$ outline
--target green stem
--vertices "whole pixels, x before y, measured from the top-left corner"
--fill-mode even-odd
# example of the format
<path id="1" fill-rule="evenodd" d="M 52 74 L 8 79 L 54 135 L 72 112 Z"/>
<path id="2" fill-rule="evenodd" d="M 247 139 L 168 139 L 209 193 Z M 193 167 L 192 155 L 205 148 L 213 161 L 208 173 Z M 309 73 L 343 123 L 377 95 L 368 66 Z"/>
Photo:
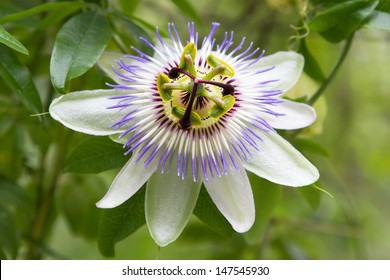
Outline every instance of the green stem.
<path id="1" fill-rule="evenodd" d="M 38 192 L 37 203 L 37 208 L 31 229 L 30 238 L 31 240 L 26 255 L 26 259 L 39 259 L 40 257 L 42 245 L 49 224 L 54 201 L 55 192 L 57 188 L 58 178 L 61 172 L 61 165 L 65 155 L 68 138 L 67 130 L 61 126 L 58 132 L 53 155 L 46 154 L 46 157 L 50 162 L 48 166 L 42 166 L 43 172 Z"/>
<path id="2" fill-rule="evenodd" d="M 321 85 L 317 91 L 316 90 L 315 94 L 305 103 L 312 106 L 324 92 L 325 90 L 330 84 L 333 79 L 337 73 L 340 67 L 344 61 L 350 49 L 353 39 L 354 34 L 352 34 L 347 40 L 345 44 L 339 59 L 337 63 L 327 78 Z M 285 137 L 290 140 L 294 139 L 295 138 L 301 133 L 303 129 L 298 129 L 296 130 L 290 131 L 286 133 Z"/>
<path id="3" fill-rule="evenodd" d="M 307 102 L 307 104 L 312 105 L 316 102 L 318 98 L 322 95 L 325 90 L 329 85 L 337 73 L 340 67 L 344 61 L 350 49 L 353 39 L 353 35 L 355 34 L 352 34 L 347 40 L 345 44 L 339 59 L 332 71 L 327 78 L 321 85 L 320 87 L 316 92 Z"/>

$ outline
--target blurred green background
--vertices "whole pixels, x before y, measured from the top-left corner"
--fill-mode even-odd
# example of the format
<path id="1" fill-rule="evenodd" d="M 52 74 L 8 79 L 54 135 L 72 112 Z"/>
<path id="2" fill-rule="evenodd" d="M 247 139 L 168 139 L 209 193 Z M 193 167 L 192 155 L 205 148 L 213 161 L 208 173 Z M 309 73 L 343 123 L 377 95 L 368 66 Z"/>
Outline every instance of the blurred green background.
<path id="1" fill-rule="evenodd" d="M 304 191 L 286 187 L 281 187 L 263 230 L 255 241 L 238 234 L 223 237 L 205 225 L 195 215 L 175 243 L 159 249 L 150 236 L 145 224 L 132 235 L 117 243 L 115 259 L 390 259 L 390 109 L 390 32 L 383 30 L 362 28 L 356 32 L 350 51 L 336 76 L 315 106 L 318 110 L 319 122 L 302 133 L 299 139 L 309 139 L 317 148 L 303 147 L 302 151 L 319 169 L 321 176 L 318 186 L 330 193 L 333 197 L 318 191 Z M 64 173 L 61 169 L 61 161 L 67 156 L 58 151 L 56 139 L 61 138 L 67 147 L 67 153 L 86 136 L 68 130 L 51 120 L 49 115 L 42 116 L 43 124 L 22 105 L 12 90 L 0 78 L 0 258 L 87 259 L 104 259 L 98 248 L 96 240 L 101 212 L 94 204 L 103 196 L 119 169 L 93 174 Z M 115 7 L 137 18 L 136 22 L 153 38 L 154 34 L 147 24 L 166 30 L 167 22 L 174 22 L 183 39 L 187 33 L 187 21 L 194 21 L 201 38 L 208 34 L 211 22 L 217 21 L 222 23 L 215 36 L 221 40 L 225 31 L 234 30 L 235 42 L 239 42 L 244 36 L 269 54 L 288 49 L 288 39 L 295 33 L 291 25 L 298 25 L 300 17 L 297 5 L 302 8 L 303 1 L 274 0 L 262 1 L 209 0 L 185 1 L 120 0 L 114 1 L 93 1 L 107 9 Z M 71 16 L 72 12 L 51 26 L 39 28 L 39 23 L 53 12 L 46 12 L 2 25 L 30 51 L 29 57 L 17 54 L 18 59 L 29 68 L 39 92 L 45 113 L 51 100 L 56 94 L 50 82 L 49 65 L 55 36 L 64 21 Z M 344 43 L 330 43 L 315 32 L 311 32 L 306 39 L 307 46 L 327 76 L 337 62 Z M 72 81 L 71 90 L 106 88 L 107 77 L 95 66 L 84 75 Z M 11 1 L 1 0 L 0 17 L 37 6 L 44 1 Z M 315 93 L 320 84 L 304 75 L 290 96 L 295 98 Z M 126 47 L 139 44 L 133 31 L 125 26 L 116 26 Z M 42 203 L 46 203 L 45 196 L 52 197 L 45 220 L 39 220 Z M 39 241 L 32 239 L 37 222 L 42 224 Z M 276 187 L 260 180 L 254 180 L 262 185 L 252 184 L 253 189 Z M 44 188 L 54 182 L 56 187 L 51 193 Z M 106 49 L 118 51 L 111 42 Z"/>

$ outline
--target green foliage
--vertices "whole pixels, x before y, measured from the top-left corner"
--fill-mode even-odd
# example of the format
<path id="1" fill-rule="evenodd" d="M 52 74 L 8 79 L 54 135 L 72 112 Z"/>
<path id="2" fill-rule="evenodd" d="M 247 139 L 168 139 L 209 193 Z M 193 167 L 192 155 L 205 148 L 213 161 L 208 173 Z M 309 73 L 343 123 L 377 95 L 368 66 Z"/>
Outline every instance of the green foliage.
<path id="1" fill-rule="evenodd" d="M 63 167 L 64 172 L 85 173 L 96 173 L 120 167 L 124 165 L 128 161 L 129 157 L 124 155 L 124 149 L 121 145 L 114 142 L 107 137 L 89 137 L 76 146 L 66 159 L 65 159 Z"/>
<path id="2" fill-rule="evenodd" d="M 15 50 L 26 55 L 28 55 L 28 50 L 13 36 L 9 33 L 0 25 L 0 43 L 2 43 Z"/>
<path id="3" fill-rule="evenodd" d="M 11 50 L 3 45 L 0 45 L 0 75 L 7 84 L 13 91 L 17 95 L 20 100 L 27 108 L 30 112 L 35 113 L 42 113 L 42 106 L 39 94 L 34 83 L 32 78 L 30 72 L 26 66 L 24 66 L 12 52 Z"/>
<path id="4" fill-rule="evenodd" d="M 125 42 L 130 42 L 139 49 L 148 54 L 152 56 L 151 49 L 146 46 L 140 39 L 141 37 L 145 39 L 150 42 L 154 42 L 153 41 L 148 33 L 136 23 L 134 19 L 129 16 L 119 12 L 115 12 L 110 19 L 118 31 L 123 28 L 130 31 L 127 33 L 121 33 L 120 35 L 122 39 L 120 43 L 124 49 L 128 49 L 127 47 L 122 45 L 124 41 Z M 133 35 L 130 37 L 127 35 Z"/>
<path id="5" fill-rule="evenodd" d="M 337 43 L 347 38 L 360 27 L 363 22 L 371 16 L 376 6 L 378 5 L 379 1 L 375 0 L 370 1 L 364 0 L 353 0 L 349 1 L 344 1 L 338 4 L 330 5 L 325 9 L 317 13 L 311 18 L 309 20 L 309 27 L 311 30 L 319 32 L 324 38 L 331 42 Z"/>
<path id="6" fill-rule="evenodd" d="M 101 212 L 96 208 L 95 204 L 101 197 L 101 193 L 99 187 L 100 182 L 96 178 L 92 177 L 85 180 L 75 180 L 67 181 L 60 192 L 59 201 L 59 207 L 69 225 L 70 228 L 74 234 L 79 235 L 87 239 L 96 239 L 98 232 L 98 224 L 96 221 L 100 220 Z"/>
<path id="7" fill-rule="evenodd" d="M 120 10 L 124 12 L 126 14 L 130 14 L 130 15 L 134 13 L 140 1 L 141 0 L 119 0 Z"/>
<path id="8" fill-rule="evenodd" d="M 299 53 L 300 53 L 305 57 L 305 61 L 304 70 L 311 78 L 317 81 L 322 82 L 326 79 L 325 75 L 322 70 L 321 67 L 315 58 L 311 53 L 308 48 L 305 40 L 300 41 Z"/>
<path id="9" fill-rule="evenodd" d="M 234 231 L 229 223 L 216 207 L 211 198 L 203 185 L 199 194 L 197 203 L 193 212 L 200 220 L 212 229 L 218 233 L 223 236 L 230 236 Z"/>
<path id="10" fill-rule="evenodd" d="M 303 152 L 306 152 L 325 157 L 329 157 L 329 153 L 327 152 L 326 148 L 322 147 L 320 144 L 313 141 L 309 139 L 301 138 L 297 138 L 292 140 L 293 145 L 299 150 Z"/>
<path id="11" fill-rule="evenodd" d="M 51 80 L 55 89 L 61 93 L 67 93 L 69 90 L 69 83 L 71 79 L 81 76 L 83 74 L 95 64 L 103 52 L 111 36 L 111 32 L 109 24 L 105 17 L 96 12 L 87 12 L 76 15 L 64 24 L 56 37 L 50 64 L 50 70 Z"/>
<path id="12" fill-rule="evenodd" d="M 0 225 L 2 229 L 0 232 L 0 246 L 1 250 L 0 255 L 2 259 L 15 259 L 17 255 L 17 251 L 19 246 L 19 241 L 17 238 L 17 232 L 15 228 L 14 219 L 12 215 L 8 210 L 4 209 L 0 206 Z"/>
<path id="13" fill-rule="evenodd" d="M 201 19 L 197 12 L 192 6 L 188 0 L 171 0 L 181 11 L 187 15 L 192 19 L 193 19 L 197 22 L 201 22 Z"/>
<path id="14" fill-rule="evenodd" d="M 68 2 L 64 1 L 65 2 L 45 3 L 37 6 L 30 9 L 20 11 L 20 12 L 10 14 L 0 18 L 0 24 L 7 22 L 15 21 L 19 20 L 24 19 L 30 16 L 45 12 L 54 12 L 59 11 L 61 12 L 56 14 L 64 14 L 66 15 L 68 10 L 72 7 L 73 10 L 79 9 L 85 5 L 83 2 L 71 1 Z"/>
<path id="15" fill-rule="evenodd" d="M 11 181 L 7 180 L 0 179 L 0 228 L 2 229 L 0 232 L 0 245 L 1 251 L 0 253 L 1 259 L 14 259 L 17 257 L 18 251 L 20 244 L 20 240 L 18 237 L 20 234 L 20 229 L 17 223 L 19 214 L 17 210 L 25 210 L 28 203 L 28 198 L 22 188 Z"/>
<path id="16" fill-rule="evenodd" d="M 250 244 L 257 244 L 260 240 L 267 225 L 271 219 L 280 202 L 281 191 L 281 187 L 277 185 L 271 183 L 263 179 L 258 177 L 251 173 L 249 173 L 249 178 L 252 186 L 256 208 L 256 219 L 254 224 L 250 230 L 245 234 L 246 241 Z"/>
<path id="17" fill-rule="evenodd" d="M 390 13 L 390 2 L 386 0 L 380 0 L 378 5 L 376 9 L 379 11 L 381 11 L 385 12 Z"/>
<path id="18" fill-rule="evenodd" d="M 0 150 L 1 155 L 0 162 L 1 174 L 6 178 L 17 180 L 22 172 L 23 153 L 20 144 L 18 140 L 20 131 L 19 127 L 13 127 L 11 126 L 15 124 L 14 120 L 4 118 L 2 123 L 8 123 L 11 127 L 6 127 L 5 133 L 2 136 Z M 4 136 L 7 135 L 7 137 Z"/>
<path id="19" fill-rule="evenodd" d="M 315 185 L 309 185 L 311 186 L 307 186 L 299 188 L 299 191 L 311 207 L 313 210 L 317 210 L 320 204 L 321 196 L 321 191 L 320 191 L 313 186 Z"/>
<path id="20" fill-rule="evenodd" d="M 145 223 L 145 211 L 144 207 L 145 195 L 145 187 L 144 187 L 128 200 L 116 208 L 103 210 L 102 216 L 100 220 L 98 236 L 98 246 L 101 253 L 107 257 L 113 257 L 115 254 L 115 244 L 133 233 Z"/>

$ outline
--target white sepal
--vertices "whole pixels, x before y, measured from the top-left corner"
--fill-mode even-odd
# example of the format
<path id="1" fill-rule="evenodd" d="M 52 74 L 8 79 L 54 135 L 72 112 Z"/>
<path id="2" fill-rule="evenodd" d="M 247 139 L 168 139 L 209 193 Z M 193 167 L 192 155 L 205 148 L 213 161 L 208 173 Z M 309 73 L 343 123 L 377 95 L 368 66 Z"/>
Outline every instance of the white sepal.
<path id="1" fill-rule="evenodd" d="M 211 198 L 219 210 L 230 223 L 235 231 L 242 233 L 248 231 L 254 223 L 255 217 L 255 209 L 253 195 L 249 179 L 243 167 L 240 171 L 232 171 L 220 177 L 208 178 L 208 181 L 203 182 Z"/>
<path id="2" fill-rule="evenodd" d="M 270 131 L 269 133 L 262 133 L 261 135 L 262 141 L 258 141 L 259 151 L 256 151 L 252 146 L 248 145 L 247 147 L 251 154 L 251 158 L 249 162 L 244 164 L 246 169 L 261 177 L 278 184 L 295 187 L 308 185 L 313 183 L 319 179 L 319 173 L 316 167 L 311 164 L 305 157 L 288 142 L 275 132 Z"/>
<path id="3" fill-rule="evenodd" d="M 118 109 L 109 109 L 109 107 L 114 106 L 119 102 L 110 98 L 123 94 L 118 90 L 113 89 L 111 90 L 93 90 L 73 92 L 56 98 L 51 104 L 49 110 L 51 116 L 56 120 L 60 122 L 65 126 L 73 130 L 92 135 L 108 135 L 120 133 L 123 130 L 116 130 L 112 127 L 116 122 L 121 120 L 125 116 L 126 112 Z"/>

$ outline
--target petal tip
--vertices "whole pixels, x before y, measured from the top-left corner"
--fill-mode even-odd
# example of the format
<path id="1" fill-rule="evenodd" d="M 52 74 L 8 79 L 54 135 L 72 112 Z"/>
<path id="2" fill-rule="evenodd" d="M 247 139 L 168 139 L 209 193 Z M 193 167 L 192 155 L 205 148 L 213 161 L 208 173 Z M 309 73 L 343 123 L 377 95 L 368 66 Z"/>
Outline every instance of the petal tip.
<path id="1" fill-rule="evenodd" d="M 160 247 L 165 247 L 175 241 L 178 237 L 179 236 L 167 238 L 166 236 L 156 236 L 151 234 L 152 237 L 156 244 Z"/>
<path id="2" fill-rule="evenodd" d="M 231 223 L 232 226 L 235 231 L 239 233 L 244 233 L 250 230 L 253 225 L 255 221 L 255 215 L 253 212 L 253 215 L 248 215 L 247 213 L 246 219 L 238 223 L 238 222 Z"/>
<path id="3" fill-rule="evenodd" d="M 111 199 L 108 199 L 104 197 L 94 205 L 99 208 L 104 209 L 114 208 L 122 204 L 125 201 L 119 201 L 117 200 L 115 201 Z"/>
<path id="4" fill-rule="evenodd" d="M 308 168 L 306 173 L 303 177 L 302 175 L 300 180 L 297 180 L 290 184 L 285 184 L 285 186 L 292 187 L 302 187 L 310 185 L 314 183 L 319 180 L 320 175 L 318 170 L 315 166 L 310 163 L 311 166 Z"/>

